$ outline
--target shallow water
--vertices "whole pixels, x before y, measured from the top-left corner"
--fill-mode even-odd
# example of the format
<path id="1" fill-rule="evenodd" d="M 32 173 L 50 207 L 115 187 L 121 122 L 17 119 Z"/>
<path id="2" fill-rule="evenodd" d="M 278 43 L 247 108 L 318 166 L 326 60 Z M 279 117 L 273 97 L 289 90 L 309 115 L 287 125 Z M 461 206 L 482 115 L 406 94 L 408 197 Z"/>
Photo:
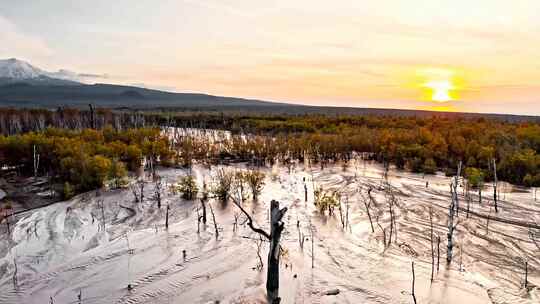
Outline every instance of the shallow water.
<path id="1" fill-rule="evenodd" d="M 415 261 L 417 303 L 539 303 L 539 290 L 534 286 L 528 293 L 522 288 L 524 259 L 529 260 L 529 284 L 540 285 L 540 250 L 534 242 L 527 228 L 491 220 L 486 230 L 487 219 L 460 212 L 453 263 L 446 268 L 446 219 L 450 197 L 448 192 L 450 179 L 443 176 L 427 176 L 391 171 L 388 179 L 398 199 L 396 209 L 397 237 L 388 248 L 384 249 L 381 230 L 377 225 L 373 234 L 358 190 L 373 187 L 374 204 L 371 210 L 373 218 L 378 216 L 381 227 L 388 228 L 390 220 L 380 165 L 362 163 L 343 171 L 340 166 L 309 170 L 297 166 L 290 175 L 285 168 L 264 169 L 267 174 L 266 185 L 258 202 L 246 202 L 245 206 L 253 215 L 260 227 L 268 230 L 268 210 L 270 200 L 275 199 L 288 208 L 282 242 L 285 253 L 282 258 L 280 293 L 283 303 L 411 303 L 411 261 Z M 0 241 L 0 303 L 47 303 L 52 296 L 55 303 L 76 303 L 80 291 L 84 303 L 209 303 L 218 300 L 222 303 L 265 303 L 265 270 L 257 271 L 257 235 L 244 224 L 233 232 L 234 214 L 241 214 L 235 205 L 212 201 L 220 233 L 216 239 L 210 212 L 207 226 L 200 225 L 198 233 L 196 203 L 186 201 L 166 190 L 161 210 L 152 198 L 153 186 L 147 183 L 144 203 L 134 203 L 130 189 L 103 192 L 99 198 L 93 192 L 80 195 L 69 201 L 56 204 L 20 215 L 9 239 L 3 227 Z M 540 203 L 534 201 L 532 192 L 510 190 L 500 204 L 498 217 L 519 221 L 540 223 Z M 337 188 L 350 204 L 350 226 L 342 229 L 338 211 L 333 217 L 318 214 L 313 204 L 311 177 L 326 189 Z M 430 284 L 431 258 L 429 207 L 433 208 L 434 233 L 440 237 L 441 266 Z M 473 203 L 471 210 L 482 215 L 495 215 L 487 198 L 490 188 L 484 190 L 484 204 Z M 182 170 L 167 169 L 159 172 L 167 183 L 173 183 L 186 173 Z M 213 174 L 206 169 L 196 166 L 193 171 L 199 182 Z M 166 204 L 171 205 L 169 230 L 164 229 Z M 309 202 L 304 202 L 304 177 L 307 181 Z M 312 263 L 311 226 L 314 234 L 314 269 Z M 298 241 L 300 233 L 308 238 L 301 249 Z M 261 254 L 266 264 L 267 244 L 263 242 Z M 339 295 L 325 295 L 326 291 L 339 288 Z M 97 203 L 102 200 L 104 204 L 103 214 Z"/>

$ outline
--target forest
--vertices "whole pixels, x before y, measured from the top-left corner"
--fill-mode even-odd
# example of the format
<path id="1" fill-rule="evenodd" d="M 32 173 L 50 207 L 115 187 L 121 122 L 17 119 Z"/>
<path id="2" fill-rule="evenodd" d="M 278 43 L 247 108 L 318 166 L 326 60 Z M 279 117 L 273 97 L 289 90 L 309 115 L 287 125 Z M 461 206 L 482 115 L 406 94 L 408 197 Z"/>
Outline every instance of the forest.
<path id="1" fill-rule="evenodd" d="M 17 168 L 21 173 L 32 174 L 35 151 L 40 155 L 40 170 L 71 184 L 82 191 L 101 185 L 107 177 L 114 179 L 125 174 L 126 168 L 134 172 L 144 158 L 165 165 L 189 166 L 194 161 L 216 163 L 223 161 L 252 161 L 258 165 L 271 164 L 278 160 L 284 163 L 306 159 L 323 167 L 330 163 L 349 162 L 354 153 L 361 153 L 362 157 L 417 173 L 432 174 L 439 169 L 449 176 L 454 174 L 459 162 L 464 164 L 464 174 L 477 185 L 494 180 L 494 171 L 498 179 L 519 185 L 540 187 L 540 122 L 512 122 L 482 118 L 468 119 L 457 117 L 429 117 L 369 116 L 280 115 L 192 112 L 132 112 L 107 109 L 95 109 L 91 105 L 88 110 L 61 108 L 54 111 L 2 109 L 0 115 L 0 163 L 4 166 Z M 229 131 L 232 136 L 219 138 L 221 145 L 215 145 L 208 137 L 198 138 L 175 131 L 175 148 L 170 144 L 168 138 L 160 132 L 169 128 Z"/>

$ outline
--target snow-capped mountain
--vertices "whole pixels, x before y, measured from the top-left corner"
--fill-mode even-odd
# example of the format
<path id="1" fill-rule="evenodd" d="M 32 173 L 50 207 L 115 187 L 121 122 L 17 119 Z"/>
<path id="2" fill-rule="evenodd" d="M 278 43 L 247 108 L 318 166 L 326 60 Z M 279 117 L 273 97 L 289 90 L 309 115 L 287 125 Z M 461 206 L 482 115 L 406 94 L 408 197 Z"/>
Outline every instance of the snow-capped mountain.
<path id="1" fill-rule="evenodd" d="M 71 85 L 80 84 L 80 80 L 77 73 L 65 70 L 60 70 L 57 72 L 49 72 L 33 66 L 27 62 L 14 58 L 9 59 L 0 60 L 0 85 L 19 83 L 25 83 L 35 85 Z"/>
<path id="2" fill-rule="evenodd" d="M 40 76 L 46 76 L 47 72 L 35 67 L 24 61 L 19 60 L 14 58 L 10 58 L 12 59 L 0 60 L 0 78 L 8 78 L 20 80 L 37 78 Z"/>

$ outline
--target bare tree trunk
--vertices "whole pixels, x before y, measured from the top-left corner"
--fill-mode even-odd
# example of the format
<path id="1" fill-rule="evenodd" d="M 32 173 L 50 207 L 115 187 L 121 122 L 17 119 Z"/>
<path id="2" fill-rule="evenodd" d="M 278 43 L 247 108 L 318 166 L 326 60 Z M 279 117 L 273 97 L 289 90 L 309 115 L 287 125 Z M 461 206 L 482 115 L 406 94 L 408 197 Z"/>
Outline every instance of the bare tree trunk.
<path id="1" fill-rule="evenodd" d="M 525 261 L 525 278 L 524 287 L 527 288 L 528 286 L 528 263 L 529 262 Z"/>
<path id="2" fill-rule="evenodd" d="M 168 229 L 169 217 L 169 211 L 170 207 L 171 206 L 167 205 L 166 212 L 166 220 L 165 225 L 166 229 Z"/>
<path id="3" fill-rule="evenodd" d="M 386 241 L 386 229 L 383 228 L 379 222 L 377 217 L 377 224 L 381 230 L 383 234 L 383 240 L 384 248 L 386 249 L 387 244 Z"/>
<path id="4" fill-rule="evenodd" d="M 417 302 L 415 294 L 415 276 L 414 265 L 414 261 L 411 262 L 412 274 L 412 295 L 414 303 L 416 304 Z"/>
<path id="5" fill-rule="evenodd" d="M 280 303 L 279 292 L 279 267 L 280 247 L 279 243 L 284 226 L 282 219 L 288 208 L 279 209 L 279 202 L 272 199 L 270 208 L 271 220 L 270 245 L 268 256 L 268 267 L 266 289 L 267 287 L 267 294 L 270 303 Z"/>
<path id="6" fill-rule="evenodd" d="M 371 230 L 372 228 L 372 233 L 376 232 L 374 230 L 374 226 L 372 220 L 371 213 L 370 215 L 369 207 L 365 199 L 363 199 L 364 204 L 366 208 L 366 211 L 370 222 Z"/>
<path id="7" fill-rule="evenodd" d="M 314 268 L 314 244 L 315 240 L 313 231 L 313 229 L 314 231 L 313 226 L 312 227 L 310 223 L 311 235 L 311 239 L 312 243 L 311 241 L 312 246 L 311 251 L 312 262 L 311 265 L 312 263 L 312 268 Z"/>
<path id="8" fill-rule="evenodd" d="M 144 199 L 144 179 L 142 179 L 139 181 L 140 193 L 140 202 L 142 203 Z"/>
<path id="9" fill-rule="evenodd" d="M 497 173 L 496 162 L 494 158 L 492 161 L 493 162 L 494 178 L 493 189 L 494 187 L 494 194 L 493 192 L 494 200 L 495 212 L 498 213 L 497 196 L 497 186 L 498 182 L 497 177 Z"/>
<path id="10" fill-rule="evenodd" d="M 203 224 L 206 224 L 207 220 L 206 203 L 205 199 L 201 198 L 202 214 L 202 218 Z"/>
<path id="11" fill-rule="evenodd" d="M 302 233 L 299 228 L 298 231 L 298 235 L 299 243 L 301 250 L 303 250 L 305 238 L 303 233 Z"/>
<path id="12" fill-rule="evenodd" d="M 36 146 L 34 144 L 33 146 L 33 163 L 34 175 L 34 179 L 36 179 L 37 178 L 39 165 L 40 156 L 37 152 L 36 150 Z"/>
<path id="13" fill-rule="evenodd" d="M 162 184 L 162 180 L 160 176 L 156 175 L 155 180 L 155 194 L 159 210 L 161 207 L 161 194 Z"/>
<path id="14" fill-rule="evenodd" d="M 284 228 L 284 224 L 282 219 L 287 210 L 287 207 L 280 209 L 278 201 L 272 200 L 270 207 L 270 225 L 271 227 L 270 234 L 262 229 L 255 227 L 251 215 L 243 208 L 240 200 L 237 200 L 234 196 L 230 196 L 236 206 L 242 211 L 247 218 L 249 227 L 255 232 L 269 240 L 270 244 L 268 255 L 268 264 L 266 288 L 267 290 L 267 295 L 269 303 L 280 303 L 279 292 L 279 273 L 280 243 L 281 234 Z M 213 217 L 214 215 L 211 205 L 210 207 Z"/>
<path id="15" fill-rule="evenodd" d="M 437 273 L 439 272 L 440 252 L 440 237 L 438 234 L 437 239 Z"/>
<path id="16" fill-rule="evenodd" d="M 342 229 L 345 230 L 346 226 L 345 214 L 344 214 L 341 201 L 341 197 L 340 195 L 339 204 L 339 208 L 340 220 L 342 225 Z"/>
<path id="17" fill-rule="evenodd" d="M 389 204 L 389 210 L 391 219 L 390 226 L 390 232 L 388 241 L 388 245 L 390 246 L 392 242 L 392 236 L 394 233 L 394 227 L 395 219 L 394 221 L 393 203 L 393 198 L 391 198 L 391 200 Z"/>
<path id="18" fill-rule="evenodd" d="M 219 233 L 218 226 L 216 221 L 214 212 L 211 204 L 209 204 L 210 209 L 213 220 L 215 231 L 215 235 L 217 240 L 218 239 Z"/>
<path id="19" fill-rule="evenodd" d="M 102 200 L 98 201 L 98 203 L 100 205 L 102 216 L 102 228 L 104 232 L 105 229 L 105 221 L 104 206 L 104 202 L 104 201 Z"/>
<path id="20" fill-rule="evenodd" d="M 435 268 L 434 261 L 434 256 L 433 229 L 433 210 L 431 206 L 430 208 L 430 233 L 431 251 L 431 257 L 432 261 L 431 270 L 431 282 L 433 282 L 434 272 L 434 266 Z"/>
<path id="21" fill-rule="evenodd" d="M 453 179 L 451 186 L 452 201 L 449 208 L 448 221 L 448 234 L 447 257 L 447 264 L 450 264 L 452 260 L 453 250 L 453 234 L 455 229 L 454 222 L 454 212 L 455 214 L 459 207 L 458 198 L 458 192 L 457 188 L 459 183 L 459 177 L 461 174 L 461 169 L 462 165 L 461 160 L 458 167 L 457 175 Z"/>

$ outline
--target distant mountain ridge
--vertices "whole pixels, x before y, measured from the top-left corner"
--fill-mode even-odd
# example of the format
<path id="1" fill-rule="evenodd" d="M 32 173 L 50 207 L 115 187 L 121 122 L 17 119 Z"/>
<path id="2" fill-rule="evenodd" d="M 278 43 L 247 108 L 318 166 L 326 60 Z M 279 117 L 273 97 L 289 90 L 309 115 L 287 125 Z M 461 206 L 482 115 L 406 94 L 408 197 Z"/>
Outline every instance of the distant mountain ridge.
<path id="1" fill-rule="evenodd" d="M 205 94 L 187 93 L 173 93 L 131 86 L 104 84 L 86 84 L 76 81 L 78 74 L 67 70 L 60 70 L 56 72 L 48 72 L 33 66 L 27 62 L 13 58 L 0 60 L 0 106 L 25 107 L 54 107 L 63 105 L 74 106 L 85 105 L 89 103 L 93 103 L 99 106 L 120 107 L 131 107 L 146 108 L 158 106 L 163 107 L 198 107 L 221 106 L 274 106 L 282 104 L 246 99 L 215 96 Z"/>
<path id="2" fill-rule="evenodd" d="M 33 66 L 26 62 L 12 58 L 5 60 L 0 60 L 0 107 L 33 108 L 56 108 L 60 106 L 87 107 L 89 103 L 99 107 L 150 110 L 148 109 L 220 111 L 251 112 L 300 115 L 309 114 L 336 115 L 369 115 L 428 116 L 453 117 L 457 116 L 470 118 L 487 117 L 512 121 L 533 121 L 540 122 L 540 116 L 534 116 L 498 114 L 460 113 L 396 109 L 366 108 L 313 106 L 283 103 L 232 97 L 217 96 L 199 93 L 175 93 L 132 86 L 106 84 L 102 83 L 86 84 L 72 80 L 78 74 L 67 70 L 61 70 L 57 72 L 48 72 Z"/>

